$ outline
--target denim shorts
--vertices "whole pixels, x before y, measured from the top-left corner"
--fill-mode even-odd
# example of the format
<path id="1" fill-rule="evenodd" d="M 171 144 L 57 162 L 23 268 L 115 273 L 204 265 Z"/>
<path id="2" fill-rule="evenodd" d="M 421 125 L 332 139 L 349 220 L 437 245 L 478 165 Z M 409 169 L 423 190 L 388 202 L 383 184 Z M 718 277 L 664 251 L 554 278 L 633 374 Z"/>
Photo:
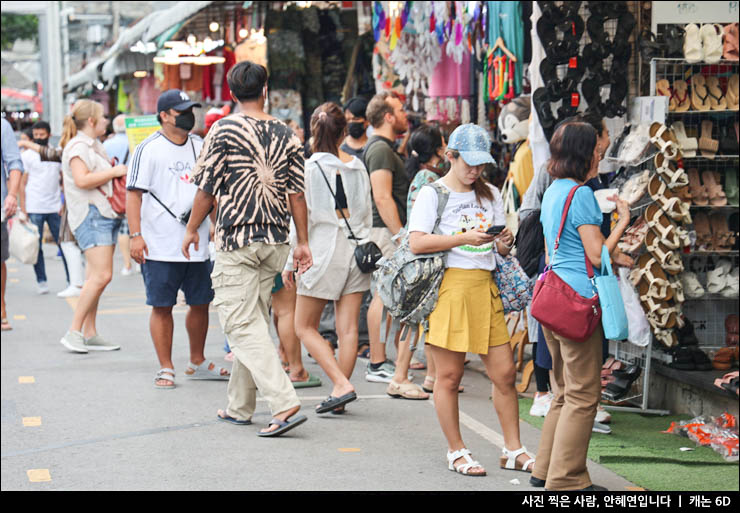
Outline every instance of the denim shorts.
<path id="1" fill-rule="evenodd" d="M 185 295 L 187 305 L 203 305 L 208 304 L 213 300 L 214 292 L 212 288 L 210 272 L 211 266 L 210 261 L 198 262 L 170 262 L 146 260 L 142 266 L 142 274 L 146 289 L 147 305 L 155 307 L 168 307 L 176 305 L 178 289 L 182 289 Z"/>
<path id="2" fill-rule="evenodd" d="M 83 252 L 93 247 L 100 246 L 115 246 L 121 222 L 121 218 L 112 219 L 102 216 L 97 208 L 93 205 L 89 205 L 89 210 L 87 215 L 83 221 L 74 232 L 74 235 L 78 245 Z"/>

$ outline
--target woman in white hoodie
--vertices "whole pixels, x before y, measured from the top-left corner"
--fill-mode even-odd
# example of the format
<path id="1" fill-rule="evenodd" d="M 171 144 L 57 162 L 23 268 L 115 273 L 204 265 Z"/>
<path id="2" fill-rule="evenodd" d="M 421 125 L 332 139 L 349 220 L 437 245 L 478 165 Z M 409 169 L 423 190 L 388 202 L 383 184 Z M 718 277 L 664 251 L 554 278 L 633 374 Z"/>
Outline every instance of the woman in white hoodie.
<path id="1" fill-rule="evenodd" d="M 341 107 L 333 103 L 324 103 L 316 109 L 311 117 L 312 157 L 305 162 L 305 194 L 308 211 L 309 246 L 314 257 L 314 265 L 298 279 L 295 319 L 296 333 L 300 339 L 334 384 L 331 395 L 316 408 L 317 413 L 343 413 L 345 404 L 356 399 L 355 389 L 349 380 L 356 362 L 358 339 L 358 319 L 363 295 L 370 287 L 371 275 L 361 272 L 355 260 L 354 251 L 358 244 L 368 243 L 372 220 L 371 191 L 369 177 L 364 164 L 356 157 L 348 154 L 339 148 L 345 136 L 346 121 Z M 319 334 L 318 327 L 321 314 L 327 301 L 335 301 L 338 342 L 338 361 L 334 356 L 330 344 Z M 283 274 L 285 286 L 292 286 L 292 273 L 288 271 Z"/>

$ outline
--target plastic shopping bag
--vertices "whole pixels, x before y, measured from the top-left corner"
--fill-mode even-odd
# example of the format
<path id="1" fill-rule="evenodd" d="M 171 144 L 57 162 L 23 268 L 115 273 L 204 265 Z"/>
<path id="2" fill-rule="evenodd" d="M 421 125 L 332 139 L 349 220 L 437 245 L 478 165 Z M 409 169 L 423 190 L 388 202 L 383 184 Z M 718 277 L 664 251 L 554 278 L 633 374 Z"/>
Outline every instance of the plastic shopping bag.
<path id="1" fill-rule="evenodd" d="M 651 331 L 646 317 L 639 301 L 639 297 L 629 278 L 629 269 L 620 266 L 619 271 L 619 286 L 626 312 L 628 324 L 628 340 L 634 344 L 645 348 L 651 341 Z"/>
<path id="2" fill-rule="evenodd" d="M 9 234 L 9 252 L 22 263 L 31 265 L 36 264 L 38 258 L 39 248 L 39 232 L 37 227 L 30 222 L 22 222 L 16 216 Z"/>

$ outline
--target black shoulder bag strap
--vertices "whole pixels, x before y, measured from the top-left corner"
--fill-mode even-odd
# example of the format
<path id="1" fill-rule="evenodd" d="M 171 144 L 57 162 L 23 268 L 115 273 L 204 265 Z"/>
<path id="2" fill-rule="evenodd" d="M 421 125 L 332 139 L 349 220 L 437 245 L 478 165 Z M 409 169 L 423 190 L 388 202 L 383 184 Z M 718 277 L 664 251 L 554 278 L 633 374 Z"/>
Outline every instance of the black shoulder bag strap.
<path id="1" fill-rule="evenodd" d="M 319 171 L 323 178 L 335 202 L 335 206 L 337 203 L 337 199 L 335 194 L 330 185 L 326 176 L 323 171 L 323 170 L 318 162 L 315 163 L 319 169 Z M 349 223 L 344 214 L 342 209 L 338 209 L 347 227 L 350 232 L 351 236 L 350 238 L 355 241 L 356 244 L 358 244 L 357 239 L 353 232 Z"/>

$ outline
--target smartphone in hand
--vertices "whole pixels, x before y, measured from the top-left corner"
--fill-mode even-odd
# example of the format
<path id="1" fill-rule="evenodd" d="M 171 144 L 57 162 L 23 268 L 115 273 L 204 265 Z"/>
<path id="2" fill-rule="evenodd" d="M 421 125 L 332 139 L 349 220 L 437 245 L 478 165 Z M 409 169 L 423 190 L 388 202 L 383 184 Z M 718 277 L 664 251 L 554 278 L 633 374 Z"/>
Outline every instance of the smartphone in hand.
<path id="1" fill-rule="evenodd" d="M 505 225 L 496 225 L 488 228 L 486 231 L 487 234 L 495 236 L 500 234 L 506 227 Z"/>

